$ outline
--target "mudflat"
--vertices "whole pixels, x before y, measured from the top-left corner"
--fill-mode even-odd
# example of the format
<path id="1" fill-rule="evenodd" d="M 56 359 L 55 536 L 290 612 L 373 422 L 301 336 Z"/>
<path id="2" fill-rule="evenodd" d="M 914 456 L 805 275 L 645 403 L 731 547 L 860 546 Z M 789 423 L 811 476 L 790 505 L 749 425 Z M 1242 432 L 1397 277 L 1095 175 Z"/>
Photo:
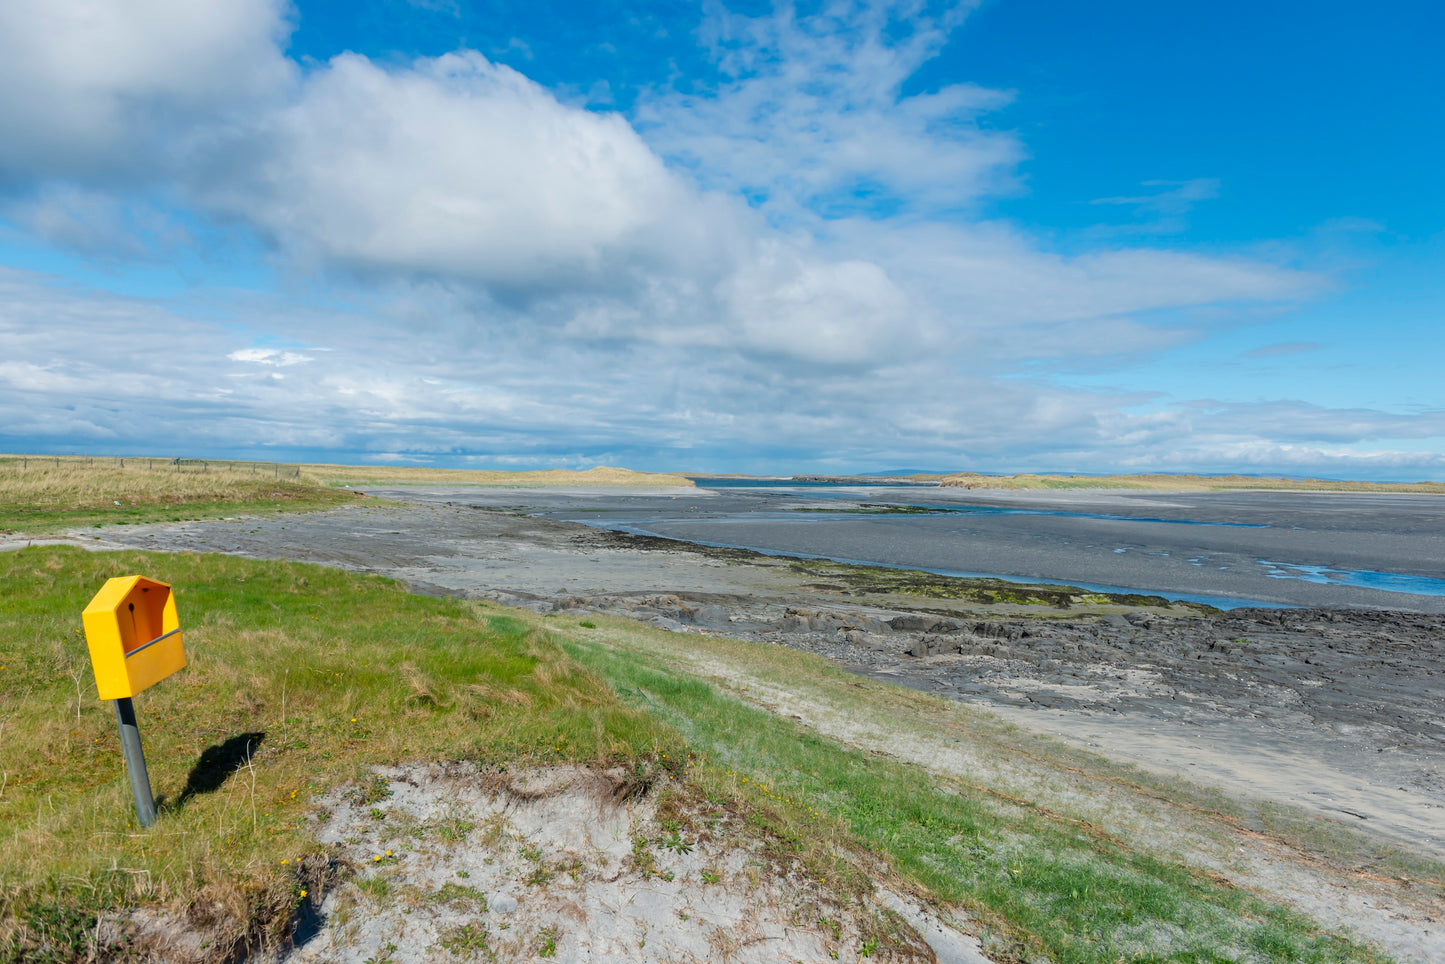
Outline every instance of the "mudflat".
<path id="1" fill-rule="evenodd" d="M 1252 604 L 1445 612 L 1445 496 L 1390 493 L 1056 491 L 981 491 L 921 486 L 782 486 L 699 488 L 690 495 L 667 499 L 538 497 L 527 506 L 556 518 L 617 526 L 683 540 L 944 571 L 991 574 L 1193 598 L 1223 607 Z M 500 505 L 509 501 L 502 492 L 467 496 L 468 505 Z M 454 493 L 411 492 L 410 499 L 455 498 Z"/>
<path id="2" fill-rule="evenodd" d="M 1377 609 L 1237 609 L 1217 614 L 1189 604 L 1069 593 L 985 592 L 960 579 L 903 577 L 896 571 L 698 545 L 579 524 L 542 515 L 679 516 L 717 496 L 681 488 L 626 492 L 404 488 L 384 493 L 407 504 L 366 504 L 310 515 L 110 529 L 90 544 L 233 553 L 258 558 L 293 558 L 401 578 L 420 591 L 493 599 L 543 612 L 588 610 L 625 615 L 668 629 L 752 639 L 820 652 L 856 671 L 991 708 L 1007 719 L 1167 776 L 1179 776 L 1243 799 L 1296 806 L 1437 859 L 1445 858 L 1445 617 L 1429 612 Z M 889 516 L 858 516 L 866 524 Z"/>

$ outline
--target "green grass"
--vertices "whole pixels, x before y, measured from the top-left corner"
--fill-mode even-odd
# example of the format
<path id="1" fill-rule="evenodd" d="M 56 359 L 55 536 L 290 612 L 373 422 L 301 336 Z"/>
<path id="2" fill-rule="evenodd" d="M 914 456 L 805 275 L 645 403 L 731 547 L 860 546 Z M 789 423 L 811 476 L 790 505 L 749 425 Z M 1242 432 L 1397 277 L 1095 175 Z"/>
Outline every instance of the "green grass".
<path id="1" fill-rule="evenodd" d="M 0 824 L 6 835 L 0 870 L 0 960 L 73 959 L 102 910 L 134 904 L 215 900 L 230 909 L 237 947 L 284 926 L 299 901 L 301 860 L 317 850 L 303 819 L 315 793 L 348 781 L 364 782 L 372 765 L 418 759 L 630 761 L 644 767 L 658 748 L 681 756 L 674 736 L 643 713 L 620 704 L 608 688 L 529 621 L 464 603 L 409 595 L 396 583 L 300 564 L 251 562 L 227 557 L 133 553 L 94 554 L 66 547 L 38 547 L 0 555 L 0 747 Z M 97 701 L 79 614 L 106 577 L 137 572 L 174 584 L 190 664 L 134 699 L 160 816 L 157 827 L 138 833 L 109 704 Z M 233 755 L 220 768 L 205 766 L 229 747 Z M 249 764 L 235 754 L 248 741 L 253 744 Z"/>
<path id="2" fill-rule="evenodd" d="M 0 555 L 0 824 L 6 834 L 0 872 L 0 961 L 81 960 L 100 913 L 140 905 L 225 907 L 217 958 L 282 932 L 327 863 L 304 818 L 316 794 L 346 783 L 360 805 L 384 805 L 387 788 L 369 768 L 409 760 L 472 760 L 506 768 L 559 761 L 627 765 L 646 781 L 668 772 L 678 779 L 657 801 L 666 835 L 639 848 L 686 848 L 704 832 L 707 814 L 738 814 L 757 837 L 809 875 L 862 899 L 871 889 L 873 855 L 889 863 L 901 886 L 971 910 L 992 928 L 994 951 L 1062 963 L 1134 960 L 1369 962 L 1384 960 L 1245 890 L 1232 888 L 1176 860 L 1143 851 L 1081 819 L 978 782 L 937 777 L 915 766 L 845 746 L 793 721 L 740 701 L 675 665 L 626 646 L 614 620 L 591 630 L 500 607 L 409 595 L 397 583 L 301 564 L 138 552 L 92 554 L 66 547 L 38 547 Z M 136 828 L 110 706 L 96 700 L 78 615 L 106 577 L 140 572 L 174 585 L 191 665 L 135 699 L 161 817 L 154 829 Z M 815 667 L 803 653 L 718 640 L 759 665 Z M 483 953 L 485 931 L 449 933 L 444 944 L 458 953 Z M 484 841 L 486 830 L 461 821 L 449 827 L 458 840 Z"/>

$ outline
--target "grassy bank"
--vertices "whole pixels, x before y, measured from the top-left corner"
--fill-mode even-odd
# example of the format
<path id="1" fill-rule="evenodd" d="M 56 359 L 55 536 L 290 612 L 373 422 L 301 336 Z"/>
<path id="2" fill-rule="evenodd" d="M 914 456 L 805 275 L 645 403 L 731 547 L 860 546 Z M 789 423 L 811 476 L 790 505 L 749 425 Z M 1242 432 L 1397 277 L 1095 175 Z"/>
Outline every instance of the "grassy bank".
<path id="1" fill-rule="evenodd" d="M 1234 475 L 1220 476 L 1153 474 L 1090 476 L 1022 474 L 998 476 L 973 473 L 959 473 L 936 477 L 942 486 L 983 489 L 1021 490 L 1125 489 L 1163 491 L 1272 490 L 1372 493 L 1445 494 L 1445 482 L 1387 483 L 1310 479 L 1265 478 Z"/>
<path id="2" fill-rule="evenodd" d="M 7 601 L 0 623 L 1 826 L 7 829 L 0 896 L 0 961 L 79 959 L 100 912 L 135 903 L 213 903 L 225 908 L 237 944 L 283 928 L 296 910 L 315 848 L 303 821 L 314 793 L 346 781 L 366 782 L 368 766 L 400 760 L 649 760 L 673 738 L 643 712 L 621 705 L 603 683 L 528 622 L 461 603 L 407 595 L 397 584 L 299 564 L 246 562 L 225 557 L 88 553 L 70 548 L 41 547 L 0 555 L 0 592 Z M 118 749 L 112 707 L 97 701 L 78 615 L 105 577 L 138 571 L 175 585 L 190 663 L 186 669 L 135 698 L 160 819 L 150 831 L 138 832 Z"/>
<path id="3" fill-rule="evenodd" d="M 358 496 L 331 488 L 309 478 L 281 478 L 261 471 L 259 464 L 247 464 L 248 470 L 182 471 L 163 460 L 131 459 L 88 460 L 80 458 L 30 459 L 0 457 L 0 533 L 42 534 L 77 527 L 210 518 L 236 514 L 315 510 L 354 501 Z"/>
<path id="4" fill-rule="evenodd" d="M 994 949 L 1029 957 L 1041 953 L 1054 961 L 1107 961 L 1134 958 L 1206 960 L 1222 951 L 1264 960 L 1331 960 L 1347 958 L 1348 951 L 1284 909 L 1246 891 L 1227 887 L 1184 865 L 1136 851 L 1109 835 L 1080 833 L 1081 822 L 990 793 L 987 787 L 941 781 L 916 767 L 867 758 L 775 714 L 744 706 L 703 682 L 658 671 L 645 663 L 599 648 L 570 650 L 618 684 L 621 692 L 675 726 L 741 781 L 758 781 L 765 792 L 787 799 L 826 801 L 827 817 L 893 860 L 894 868 L 946 901 L 958 903 L 997 927 Z M 785 835 L 800 838 L 810 832 L 806 814 L 783 814 Z"/>
<path id="5" fill-rule="evenodd" d="M 6 858 L 0 870 L 0 961 L 80 959 L 99 914 L 136 904 L 223 908 L 236 946 L 284 931 L 307 889 L 323 886 L 325 862 L 304 817 L 316 793 L 350 781 L 365 794 L 371 765 L 458 758 L 510 766 L 559 761 L 626 765 L 645 780 L 670 773 L 682 793 L 725 803 L 813 875 L 864 893 L 866 852 L 888 863 L 907 887 L 975 914 L 989 929 L 990 948 L 1003 959 L 1081 963 L 1136 960 L 1382 961 L 1378 955 L 1318 927 L 1269 898 L 1100 824 L 1088 810 L 980 770 L 968 779 L 940 775 L 896 756 L 859 748 L 789 711 L 788 686 L 858 687 L 859 719 L 887 688 L 846 677 L 815 657 L 780 648 L 659 633 L 616 620 L 537 616 L 480 604 L 411 596 L 391 582 L 303 565 L 206 556 L 86 553 L 60 546 L 0 554 L 0 802 Z M 96 701 L 78 614 L 106 576 L 140 571 L 175 585 L 191 664 L 135 700 L 162 819 L 143 833 L 134 824 L 110 707 Z M 1021 753 L 1002 729 L 981 717 L 946 717 L 925 697 L 898 691 L 890 719 L 914 712 L 1016 762 Z M 747 667 L 778 690 L 776 714 L 729 683 L 727 667 Z M 1071 759 L 1056 769 L 1060 779 L 1082 766 Z"/>

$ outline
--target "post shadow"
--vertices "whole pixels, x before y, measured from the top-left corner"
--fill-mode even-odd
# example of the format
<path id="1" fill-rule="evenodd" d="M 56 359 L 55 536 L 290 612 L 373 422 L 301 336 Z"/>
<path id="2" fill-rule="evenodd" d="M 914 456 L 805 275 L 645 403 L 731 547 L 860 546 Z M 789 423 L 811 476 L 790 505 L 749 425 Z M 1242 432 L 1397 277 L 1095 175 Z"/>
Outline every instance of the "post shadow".
<path id="1" fill-rule="evenodd" d="M 171 809 L 180 810 L 191 797 L 216 791 L 240 768 L 253 758 L 266 737 L 266 733 L 257 731 L 239 734 L 228 739 L 222 743 L 206 747 L 189 773 L 186 785 L 174 803 L 159 802 Z"/>

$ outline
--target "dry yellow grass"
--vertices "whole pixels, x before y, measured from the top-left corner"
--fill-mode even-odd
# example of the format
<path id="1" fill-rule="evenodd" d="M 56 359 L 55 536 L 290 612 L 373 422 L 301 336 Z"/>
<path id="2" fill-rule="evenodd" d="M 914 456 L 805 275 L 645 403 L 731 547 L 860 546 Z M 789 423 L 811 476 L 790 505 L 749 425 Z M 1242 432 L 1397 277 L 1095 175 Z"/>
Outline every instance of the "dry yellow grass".
<path id="1" fill-rule="evenodd" d="M 343 485 L 456 483 L 498 487 L 621 486 L 693 486 L 691 480 L 678 475 L 643 473 L 620 468 L 599 467 L 586 471 L 558 470 L 510 472 L 391 466 L 287 465 L 277 463 L 185 460 L 178 464 L 166 458 L 0 455 L 0 531 L 32 534 L 81 526 L 187 519 L 263 511 L 303 511 L 326 508 L 357 496 L 336 490 Z"/>
<path id="2" fill-rule="evenodd" d="M 564 470 L 547 470 L 520 472 L 431 468 L 408 466 L 361 466 L 309 464 L 301 466 L 305 475 L 331 485 L 388 483 L 397 484 L 433 484 L 446 483 L 509 487 L 614 486 L 694 486 L 692 481 L 680 475 L 638 472 L 622 468 L 600 466 L 586 471 Z"/>
<path id="3" fill-rule="evenodd" d="M 1095 476 L 1021 474 L 1006 476 L 994 476 L 975 473 L 958 473 L 941 477 L 941 485 L 945 487 L 1016 490 L 1037 489 L 1123 489 L 1169 491 L 1268 490 L 1445 494 L 1445 482 L 1387 483 L 1309 479 L 1264 478 L 1238 475 L 1216 476 L 1155 474 Z"/>
<path id="4" fill-rule="evenodd" d="M 117 500 L 127 504 L 166 504 L 201 501 L 236 501 L 250 497 L 257 487 L 273 487 L 278 480 L 269 472 L 187 471 L 177 471 L 161 460 L 152 460 L 153 468 L 146 468 L 147 459 L 127 459 L 121 468 L 118 460 L 107 459 L 92 465 L 77 459 L 60 458 L 58 466 L 53 459 L 30 459 L 24 469 L 14 460 L 0 462 L 0 503 L 28 502 L 38 507 L 52 508 L 110 504 Z M 298 485 L 295 477 L 279 480 L 288 487 Z M 315 483 L 302 480 L 300 484 L 313 488 Z"/>
<path id="5" fill-rule="evenodd" d="M 205 517 L 229 513 L 323 508 L 354 498 L 306 477 L 285 477 L 295 468 L 264 463 L 189 463 L 179 467 L 164 459 L 100 459 L 15 456 L 0 458 L 0 531 L 43 532 L 67 527 Z"/>

